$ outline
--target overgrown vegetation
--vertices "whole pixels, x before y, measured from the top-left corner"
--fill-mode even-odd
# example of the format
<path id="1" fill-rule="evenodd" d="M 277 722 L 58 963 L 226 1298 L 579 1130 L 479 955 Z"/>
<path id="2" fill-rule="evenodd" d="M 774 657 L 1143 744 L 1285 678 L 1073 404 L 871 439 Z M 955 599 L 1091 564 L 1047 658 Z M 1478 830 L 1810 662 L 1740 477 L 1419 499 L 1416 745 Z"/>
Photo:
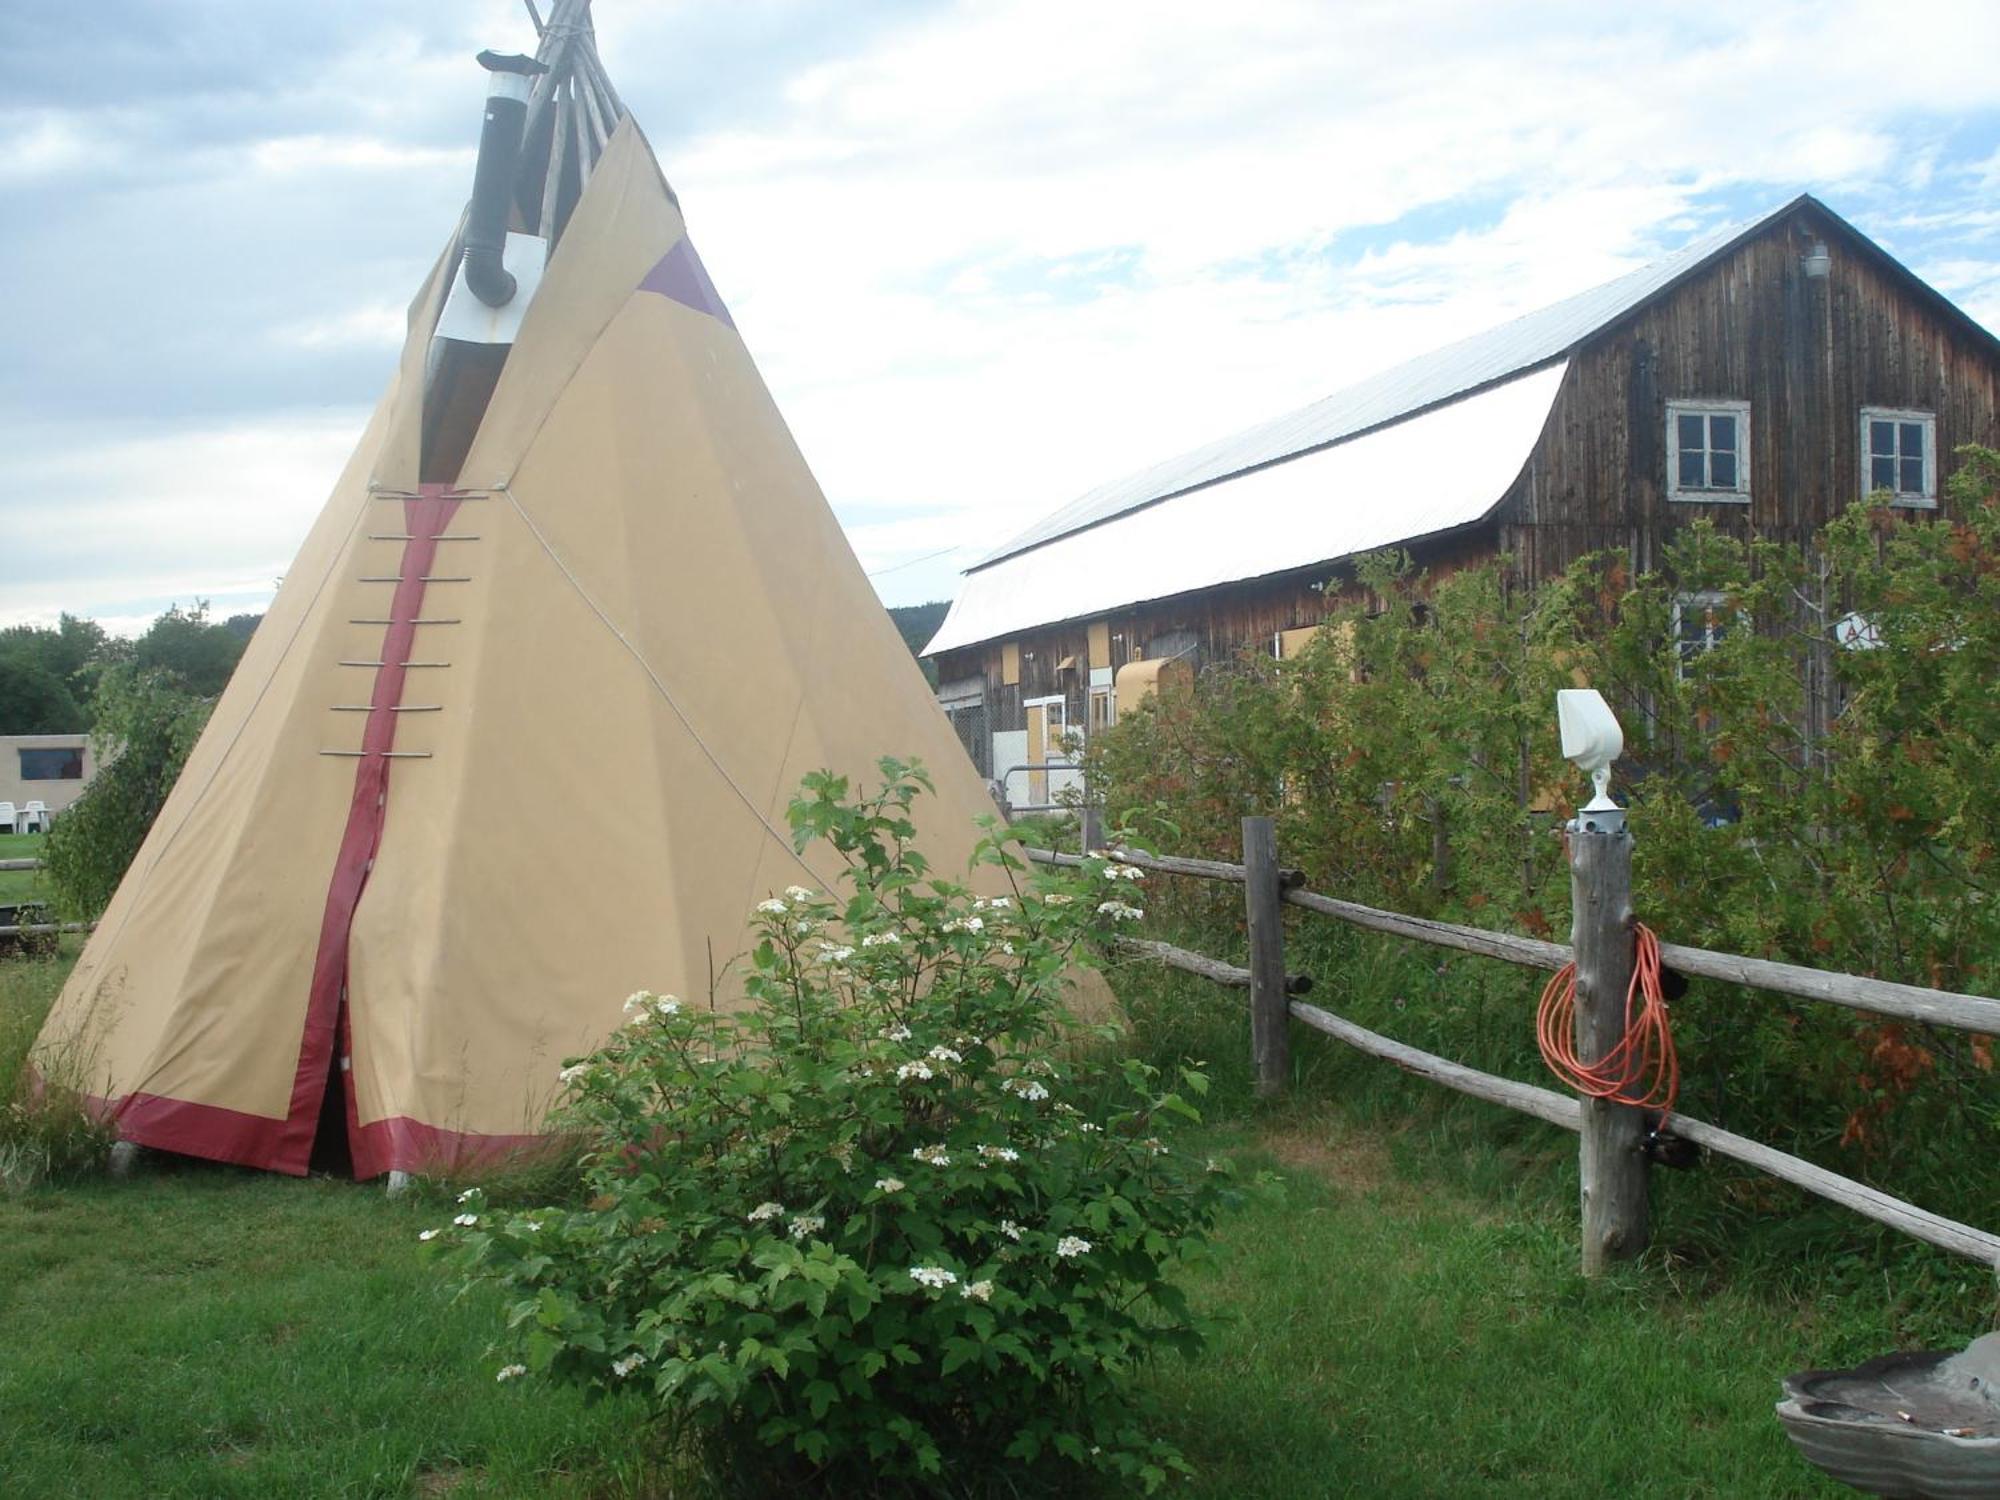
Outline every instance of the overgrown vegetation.
<path id="1" fill-rule="evenodd" d="M 1216 1328 L 1204 1359 L 1160 1362 L 1140 1379 L 1197 1473 L 1172 1489 L 1190 1500 L 1284 1500 L 1358 1494 L 1413 1500 L 1444 1494 L 1522 1493 L 1579 1499 L 1657 1491 L 1735 1499 L 1841 1495 L 1794 1456 L 1768 1413 L 1778 1374 L 1809 1365 L 1844 1363 L 1902 1343 L 1963 1338 L 1964 1321 L 1921 1318 L 1871 1264 L 1851 1282 L 1822 1275 L 1710 1282 L 1649 1272 L 1588 1286 L 1574 1277 L 1573 1178 L 1568 1138 L 1512 1116 L 1435 1097 L 1388 1129 L 1310 1108 L 1202 1131 L 1189 1147 L 1283 1173 L 1283 1195 L 1255 1195 L 1221 1223 L 1214 1256 L 1181 1275 L 1192 1308 Z M 503 1300 L 485 1291 L 455 1297 L 421 1255 L 417 1235 L 451 1193 L 387 1200 L 374 1186 L 286 1179 L 228 1168 L 156 1163 L 138 1177 L 0 1197 L 0 1492 L 12 1497 L 299 1496 L 700 1497 L 712 1492 L 630 1392 L 589 1400 L 577 1389 L 491 1377 Z M 75 951 L 52 963 L 0 963 L 0 1034 L 31 1037 Z M 1216 1063 L 1223 1108 L 1243 1098 L 1239 1013 L 1181 1020 L 1172 1036 Z M 1346 1101 L 1382 1069 L 1349 1054 L 1307 1047 L 1303 1064 Z"/>
<path id="2" fill-rule="evenodd" d="M 1989 992 L 2000 967 L 2000 606 L 2000 454 L 1970 449 L 1949 487 L 1949 522 L 1861 506 L 1829 526 L 1808 550 L 1777 543 L 1737 544 L 1705 526 L 1689 527 L 1657 572 L 1631 578 L 1621 557 L 1595 556 L 1535 593 L 1508 592 L 1497 564 L 1428 579 L 1389 556 L 1361 568 L 1367 599 L 1342 604 L 1317 642 L 1292 663 L 1253 657 L 1127 718 L 1092 746 L 1094 779 L 1120 820 L 1172 852 L 1230 854 L 1244 814 L 1273 814 L 1285 863 L 1304 866 L 1315 888 L 1396 909 L 1558 937 L 1568 929 L 1568 881 L 1557 830 L 1581 781 L 1561 762 L 1551 713 L 1554 690 L 1582 682 L 1606 692 L 1627 728 L 1619 781 L 1638 843 L 1635 901 L 1642 918 L 1673 940 L 1920 983 Z M 1994 1195 L 1992 1039 L 1885 1022 L 1771 995 L 1699 983 L 1674 1012 L 1690 1109 L 1978 1222 L 1990 1217 Z M 1534 1077 L 1529 982 L 1481 960 L 1382 950 L 1378 941 L 1309 920 L 1296 933 L 1301 962 L 1332 983 L 1335 1005 L 1384 1030 L 1493 1070 Z M 1155 902 L 1213 952 L 1241 927 L 1230 893 L 1183 888 Z"/>
<path id="3" fill-rule="evenodd" d="M 101 1166 L 116 1134 L 90 1111 L 82 1094 L 88 1075 L 83 1057 L 48 1057 L 31 1076 L 27 1058 L 46 1011 L 72 961 L 72 954 L 58 952 L 0 958 L 0 1193 L 22 1193 L 43 1184 L 71 1182 Z"/>
<path id="4" fill-rule="evenodd" d="M 816 1492 L 1013 1493 L 1036 1468 L 1084 1469 L 1152 1493 L 1185 1464 L 1134 1407 L 1133 1378 L 1156 1350 L 1197 1351 L 1205 1334 L 1173 1276 L 1203 1246 L 1227 1191 L 1225 1166 L 1175 1146 L 1205 1079 L 1065 1042 L 1063 988 L 1088 934 L 1141 916 L 1129 900 L 1138 871 L 1098 860 L 1077 880 L 1033 879 L 996 834 L 980 844 L 973 873 L 1000 877 L 1009 893 L 986 898 L 931 871 L 911 842 L 922 771 L 885 760 L 882 790 L 852 797 L 846 779 L 812 775 L 790 813 L 799 847 L 824 840 L 847 865 L 838 896 L 796 886 L 760 904 L 761 933 L 744 978 L 751 1008 L 736 1016 L 642 991 L 626 1002 L 631 1021 L 600 1051 L 565 1068 L 569 1124 L 588 1140 L 587 1205 L 496 1215 L 475 1187 L 443 1233 L 467 1270 L 506 1289 L 519 1359 L 499 1375 L 543 1375 L 591 1389 L 642 1390 L 671 1426 L 704 1446 L 714 1468 L 759 1493 L 808 1485 Z"/>

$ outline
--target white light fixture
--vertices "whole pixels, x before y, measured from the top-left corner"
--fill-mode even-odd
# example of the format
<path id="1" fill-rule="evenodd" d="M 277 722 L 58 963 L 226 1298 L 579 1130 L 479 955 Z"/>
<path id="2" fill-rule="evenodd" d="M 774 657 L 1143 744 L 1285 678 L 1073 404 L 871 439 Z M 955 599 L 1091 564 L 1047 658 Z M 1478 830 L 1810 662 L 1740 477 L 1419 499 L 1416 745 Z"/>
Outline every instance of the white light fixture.
<path id="1" fill-rule="evenodd" d="M 1609 796 L 1610 767 L 1625 747 L 1621 727 L 1602 695 L 1594 689 L 1567 689 L 1556 693 L 1562 754 L 1591 777 L 1596 796 L 1580 810 L 1584 814 L 1621 812 Z"/>
<path id="2" fill-rule="evenodd" d="M 1807 254 L 1803 259 L 1803 266 L 1806 276 L 1812 279 L 1825 279 L 1830 272 L 1830 255 L 1827 245 L 1822 241 L 1815 241 Z"/>

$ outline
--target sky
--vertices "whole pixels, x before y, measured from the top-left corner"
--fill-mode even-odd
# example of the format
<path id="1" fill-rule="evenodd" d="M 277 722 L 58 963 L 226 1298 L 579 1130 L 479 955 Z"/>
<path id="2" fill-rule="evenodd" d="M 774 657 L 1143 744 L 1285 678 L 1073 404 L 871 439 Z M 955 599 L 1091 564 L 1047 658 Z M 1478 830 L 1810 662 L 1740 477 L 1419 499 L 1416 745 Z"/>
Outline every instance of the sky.
<path id="1" fill-rule="evenodd" d="M 950 596 L 960 568 L 1088 488 L 1335 391 L 1376 370 L 1621 274 L 1715 227 L 1812 191 L 1990 328 L 2000 328 L 2000 12 L 1990 0 L 1495 5 L 1489 0 L 1059 0 L 841 0 L 597 0 L 600 52 L 680 196 L 694 241 L 880 595 L 892 605 Z M 0 134 L 0 625 L 78 612 L 129 634 L 170 604 L 207 599 L 216 615 L 262 609 L 336 477 L 397 357 L 405 306 L 453 228 L 469 187 L 484 81 L 473 51 L 534 49 L 518 0 L 100 0 L 78 7 L 0 0 L 0 54 L 10 61 Z"/>

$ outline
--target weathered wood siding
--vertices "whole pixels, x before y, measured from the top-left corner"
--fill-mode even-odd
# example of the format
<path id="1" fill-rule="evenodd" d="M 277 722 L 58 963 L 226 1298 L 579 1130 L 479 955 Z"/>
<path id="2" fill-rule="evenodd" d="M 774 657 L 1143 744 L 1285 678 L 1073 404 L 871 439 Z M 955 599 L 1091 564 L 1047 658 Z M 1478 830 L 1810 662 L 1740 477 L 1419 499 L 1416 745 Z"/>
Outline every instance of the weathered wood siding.
<path id="1" fill-rule="evenodd" d="M 1593 549 L 1623 548 L 1637 571 L 1654 567 L 1675 528 L 1700 515 L 1735 535 L 1801 541 L 1861 495 L 1860 410 L 1868 406 L 1935 412 L 1938 471 L 1948 475 L 1957 445 L 2000 441 L 2000 367 L 1991 344 L 1916 290 L 1862 245 L 1803 208 L 1577 351 L 1523 479 L 1501 510 L 1500 542 L 1528 578 L 1547 577 Z M 1749 504 L 1669 500 L 1665 406 L 1670 399 L 1744 399 L 1750 403 Z M 1819 237 L 1831 248 L 1830 275 L 1818 281 L 1805 275 L 1803 255 Z"/>
<path id="2" fill-rule="evenodd" d="M 1001 640 L 941 653 L 936 659 L 941 682 L 984 678 L 990 732 L 1007 732 L 1025 727 L 1025 701 L 1062 694 L 1073 726 L 1087 723 L 1088 668 L 1118 668 L 1141 655 L 1150 659 L 1192 645 L 1191 661 L 1197 671 L 1252 650 L 1268 654 L 1278 632 L 1319 624 L 1348 585 L 1352 572 L 1330 561 L 1322 567 L 1196 592 L 1115 611 L 1107 615 L 1050 626 L 1007 638 L 1020 649 L 1019 683 L 1004 683 Z M 1494 545 L 1489 528 L 1410 548 L 1419 564 L 1435 572 L 1490 555 Z M 1089 628 L 1098 621 L 1108 625 L 1109 661 L 1090 659 Z M 1076 670 L 1058 674 L 1058 664 L 1073 656 Z"/>
<path id="3" fill-rule="evenodd" d="M 1860 411 L 1870 406 L 1934 412 L 1937 472 L 1950 474 L 1954 449 L 1970 441 L 2000 447 L 2000 349 L 1846 229 L 1806 203 L 1654 302 L 1579 346 L 1524 472 L 1485 524 L 1410 549 L 1433 572 L 1505 550 L 1523 579 L 1547 578 L 1587 553 L 1611 547 L 1625 551 L 1636 571 L 1657 567 L 1675 529 L 1703 516 L 1733 535 L 1802 542 L 1861 495 Z M 1329 598 L 1313 586 L 1352 577 L 1335 559 L 1313 568 L 1132 607 L 1108 615 L 1111 661 L 1090 660 L 1087 621 L 1044 627 L 1013 638 L 1021 657 L 1019 683 L 1003 682 L 1000 641 L 940 655 L 942 679 L 984 678 L 991 731 L 1022 729 L 1024 699 L 1064 694 L 1071 724 L 1086 723 L 1088 667 L 1121 666 L 1139 650 L 1154 657 L 1173 636 L 1191 645 L 1197 671 L 1248 650 L 1269 651 L 1274 634 L 1323 620 Z M 1750 498 L 1747 503 L 1668 500 L 1666 403 L 1681 399 L 1748 401 Z M 1803 257 L 1821 239 L 1832 254 L 1827 278 L 1807 277 Z M 1072 656 L 1079 670 L 1058 675 L 1056 666 Z"/>

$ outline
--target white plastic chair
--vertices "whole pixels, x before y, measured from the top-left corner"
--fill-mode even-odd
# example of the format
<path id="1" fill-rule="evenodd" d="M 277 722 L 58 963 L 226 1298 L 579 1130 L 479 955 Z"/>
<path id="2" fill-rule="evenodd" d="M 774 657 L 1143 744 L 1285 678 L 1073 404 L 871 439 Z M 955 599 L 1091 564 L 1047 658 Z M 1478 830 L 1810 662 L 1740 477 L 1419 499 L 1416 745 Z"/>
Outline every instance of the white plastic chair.
<path id="1" fill-rule="evenodd" d="M 22 831 L 46 833 L 49 829 L 51 818 L 45 802 L 38 800 L 29 800 L 24 805 L 21 816 Z"/>
<path id="2" fill-rule="evenodd" d="M 19 832 L 18 819 L 15 804 L 10 801 L 0 801 L 0 830 L 10 834 Z"/>

